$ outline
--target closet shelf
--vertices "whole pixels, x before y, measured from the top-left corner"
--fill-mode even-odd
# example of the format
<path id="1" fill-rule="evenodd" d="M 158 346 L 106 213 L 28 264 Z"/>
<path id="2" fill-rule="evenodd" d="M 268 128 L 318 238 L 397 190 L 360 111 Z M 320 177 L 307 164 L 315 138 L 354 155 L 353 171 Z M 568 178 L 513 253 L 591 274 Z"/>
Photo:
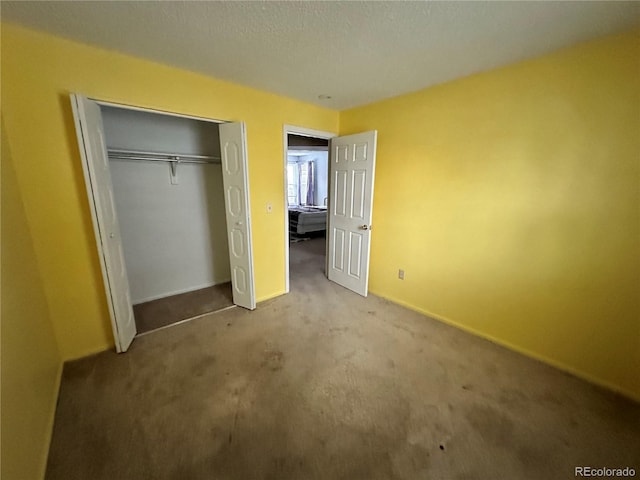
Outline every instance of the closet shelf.
<path id="1" fill-rule="evenodd" d="M 134 150 L 114 149 L 107 149 L 109 159 L 125 160 L 148 161 L 152 161 L 176 163 L 220 164 L 222 160 L 218 157 L 205 155 L 181 154 L 177 153 L 151 152 Z"/>

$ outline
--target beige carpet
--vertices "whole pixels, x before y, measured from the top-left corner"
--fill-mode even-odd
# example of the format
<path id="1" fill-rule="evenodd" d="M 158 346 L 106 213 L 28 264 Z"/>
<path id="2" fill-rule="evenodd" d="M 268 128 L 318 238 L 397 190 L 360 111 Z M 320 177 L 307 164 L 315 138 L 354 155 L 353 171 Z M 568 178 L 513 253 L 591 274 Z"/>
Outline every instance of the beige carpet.
<path id="1" fill-rule="evenodd" d="M 107 352 L 65 365 L 47 473 L 47 479 L 176 479 L 264 480 L 319 479 L 573 479 L 575 466 L 609 467 L 630 465 L 640 472 L 640 406 L 552 368 L 373 296 L 364 299 L 326 280 L 322 275 L 324 246 L 321 239 L 291 245 L 292 293 L 261 304 L 255 312 L 236 308 L 137 338 L 126 355 Z"/>
<path id="2" fill-rule="evenodd" d="M 205 313 L 214 312 L 227 307 L 233 305 L 231 282 L 217 285 L 144 303 L 138 304 L 133 307 L 137 331 L 140 334 L 168 325 L 175 323 L 181 320 L 194 317 Z"/>

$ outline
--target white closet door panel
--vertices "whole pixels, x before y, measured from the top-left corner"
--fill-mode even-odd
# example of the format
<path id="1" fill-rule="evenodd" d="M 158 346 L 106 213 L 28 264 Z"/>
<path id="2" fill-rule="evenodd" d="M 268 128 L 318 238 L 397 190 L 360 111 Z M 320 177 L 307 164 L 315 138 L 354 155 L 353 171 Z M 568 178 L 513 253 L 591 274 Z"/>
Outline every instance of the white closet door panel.
<path id="1" fill-rule="evenodd" d="M 253 269 L 248 173 L 245 124 L 241 123 L 227 123 L 219 125 L 223 179 L 225 198 L 225 204 L 233 298 L 234 304 L 250 309 L 255 309 L 256 305 Z"/>
<path id="2" fill-rule="evenodd" d="M 119 227 L 113 195 L 113 191 L 100 108 L 97 103 L 78 95 L 71 95 L 72 103 L 86 183 L 107 298 L 117 352 L 123 352 L 127 350 L 136 334 L 136 328 L 131 301 L 128 280 Z"/>

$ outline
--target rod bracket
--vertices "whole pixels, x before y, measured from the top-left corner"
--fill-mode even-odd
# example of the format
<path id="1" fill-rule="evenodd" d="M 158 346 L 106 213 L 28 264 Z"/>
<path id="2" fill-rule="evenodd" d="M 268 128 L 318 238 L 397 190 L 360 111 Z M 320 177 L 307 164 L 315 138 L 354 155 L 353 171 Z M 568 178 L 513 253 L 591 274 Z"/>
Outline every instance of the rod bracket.
<path id="1" fill-rule="evenodd" d="M 180 162 L 180 161 L 179 157 L 175 157 L 169 162 L 170 168 L 170 183 L 173 185 L 178 185 L 179 181 L 177 173 L 177 167 Z"/>

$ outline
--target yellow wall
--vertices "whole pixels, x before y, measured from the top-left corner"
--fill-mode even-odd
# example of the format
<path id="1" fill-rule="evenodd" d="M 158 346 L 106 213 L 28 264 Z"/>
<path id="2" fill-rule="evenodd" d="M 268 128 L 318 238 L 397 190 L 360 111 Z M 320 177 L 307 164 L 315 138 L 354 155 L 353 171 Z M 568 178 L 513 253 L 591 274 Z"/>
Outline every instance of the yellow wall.
<path id="1" fill-rule="evenodd" d="M 340 114 L 340 135 L 376 128 L 379 133 L 373 221 L 370 291 L 495 340 L 640 399 L 640 31 L 636 31 L 576 46 L 544 57 L 345 112 Z M 405 281 L 397 280 L 398 268 L 406 269 Z"/>
<path id="2" fill-rule="evenodd" d="M 62 363 L 53 332 L 46 301 L 22 201 L 17 187 L 14 167 L 5 135 L 2 133 L 1 222 L 1 279 L 2 289 L 0 358 L 2 383 L 0 428 L 2 432 L 0 478 L 21 479 L 27 480 L 43 478 L 56 401 Z"/>
<path id="3" fill-rule="evenodd" d="M 110 347 L 113 342 L 83 179 L 68 93 L 75 92 L 99 99 L 225 120 L 244 120 L 247 125 L 255 274 L 257 299 L 261 300 L 284 292 L 284 235 L 283 124 L 289 124 L 326 131 L 338 131 L 337 112 L 170 67 L 65 40 L 3 23 L 2 30 L 2 103 L 6 129 L 16 166 L 17 177 L 41 270 L 43 283 L 60 349 L 64 359 L 75 358 Z M 266 214 L 267 202 L 273 202 L 273 213 Z"/>
<path id="4" fill-rule="evenodd" d="M 259 300 L 284 292 L 282 129 L 284 123 L 328 131 L 346 134 L 369 129 L 379 130 L 370 287 L 371 291 L 640 398 L 640 307 L 637 290 L 640 283 L 639 166 L 640 137 L 639 32 L 615 36 L 570 48 L 547 56 L 350 111 L 339 113 L 165 66 L 4 24 L 2 31 L 2 106 L 20 189 L 55 333 L 63 359 L 76 358 L 111 346 L 112 340 L 68 96 L 74 91 L 105 100 L 247 123 L 257 292 Z M 406 280 L 397 280 L 397 268 L 405 268 Z M 274 212 L 267 215 L 265 203 L 273 202 Z"/>

